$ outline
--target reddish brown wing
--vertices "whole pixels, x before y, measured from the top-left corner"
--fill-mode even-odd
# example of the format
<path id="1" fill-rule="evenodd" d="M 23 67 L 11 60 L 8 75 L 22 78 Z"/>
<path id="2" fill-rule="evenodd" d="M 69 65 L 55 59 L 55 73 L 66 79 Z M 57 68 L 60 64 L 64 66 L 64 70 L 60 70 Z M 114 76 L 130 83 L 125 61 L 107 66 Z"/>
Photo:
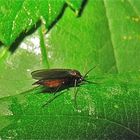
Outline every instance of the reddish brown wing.
<path id="1" fill-rule="evenodd" d="M 45 80 L 41 83 L 39 83 L 47 87 L 52 88 L 61 87 L 65 82 L 65 80 L 63 79 L 58 79 L 54 80 Z"/>

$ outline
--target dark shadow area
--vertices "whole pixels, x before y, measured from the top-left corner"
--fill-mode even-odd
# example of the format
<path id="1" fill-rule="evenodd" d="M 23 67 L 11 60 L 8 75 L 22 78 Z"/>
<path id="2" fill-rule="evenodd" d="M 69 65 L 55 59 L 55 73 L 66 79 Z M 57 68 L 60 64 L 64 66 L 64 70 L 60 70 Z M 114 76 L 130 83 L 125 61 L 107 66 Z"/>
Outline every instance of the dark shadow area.
<path id="1" fill-rule="evenodd" d="M 40 20 L 27 32 L 25 32 L 25 31 L 20 34 L 19 36 L 14 42 L 11 46 L 9 50 L 11 53 L 14 53 L 20 44 L 26 36 L 30 35 L 35 32 L 37 28 L 41 25 L 41 20 Z M 60 13 L 56 18 L 51 24 L 52 25 L 48 26 L 48 29 L 47 34 L 52 28 L 59 20 L 63 15 L 65 10 L 68 5 L 67 6 L 66 2 L 62 8 L 62 9 Z M 88 0 L 83 0 L 81 7 L 79 12 L 78 17 L 81 16 L 82 13 L 84 8 L 87 3 Z M 1 48 L 1 44 L 2 44 L 0 41 L 0 46 Z"/>
<path id="2" fill-rule="evenodd" d="M 2 46 L 2 42 L 0 40 L 0 48 Z"/>
<path id="3" fill-rule="evenodd" d="M 27 32 L 22 32 L 19 36 L 13 43 L 9 49 L 10 52 L 13 53 L 15 52 L 18 47 L 25 37 L 26 37 L 30 35 L 35 32 L 36 29 L 41 25 L 41 21 L 40 20 Z"/>
<path id="4" fill-rule="evenodd" d="M 67 4 L 65 3 L 60 13 L 54 21 L 52 22 L 50 26 L 48 26 L 48 31 L 47 31 L 48 33 L 51 29 L 59 20 L 63 15 L 65 10 L 67 6 Z"/>
<path id="5" fill-rule="evenodd" d="M 0 49 L 3 45 L 3 44 L 0 40 Z"/>
<path id="6" fill-rule="evenodd" d="M 82 14 L 84 9 L 88 2 L 88 0 L 83 0 L 81 7 L 79 11 L 78 16 L 79 18 Z"/>

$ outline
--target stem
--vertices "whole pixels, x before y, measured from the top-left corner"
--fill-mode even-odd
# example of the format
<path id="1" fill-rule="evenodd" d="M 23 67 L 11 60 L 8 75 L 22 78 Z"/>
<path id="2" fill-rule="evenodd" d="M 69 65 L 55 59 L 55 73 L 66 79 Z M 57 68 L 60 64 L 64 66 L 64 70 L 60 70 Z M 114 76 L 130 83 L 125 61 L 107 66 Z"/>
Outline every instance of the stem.
<path id="1" fill-rule="evenodd" d="M 40 46 L 42 57 L 42 63 L 45 68 L 49 68 L 49 65 L 47 53 L 47 49 L 45 48 L 47 48 L 45 44 L 43 31 L 42 27 L 43 26 L 39 27 L 39 31 L 40 41 Z"/>

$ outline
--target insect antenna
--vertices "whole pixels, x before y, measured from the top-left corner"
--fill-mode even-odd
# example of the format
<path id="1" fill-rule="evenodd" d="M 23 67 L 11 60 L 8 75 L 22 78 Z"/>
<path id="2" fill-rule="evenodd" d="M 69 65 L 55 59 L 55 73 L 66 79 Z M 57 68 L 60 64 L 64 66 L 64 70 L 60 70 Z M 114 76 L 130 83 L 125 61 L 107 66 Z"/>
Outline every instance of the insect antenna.
<path id="1" fill-rule="evenodd" d="M 85 79 L 86 76 L 95 68 L 96 68 L 96 66 L 87 71 L 83 77 L 83 79 Z M 84 81 L 85 81 L 86 80 L 84 80 Z"/>
<path id="2" fill-rule="evenodd" d="M 88 83 L 91 84 L 99 84 L 99 83 L 86 80 L 85 77 L 95 68 L 97 67 L 95 65 L 94 67 L 87 71 L 85 75 L 83 77 L 83 81 Z"/>

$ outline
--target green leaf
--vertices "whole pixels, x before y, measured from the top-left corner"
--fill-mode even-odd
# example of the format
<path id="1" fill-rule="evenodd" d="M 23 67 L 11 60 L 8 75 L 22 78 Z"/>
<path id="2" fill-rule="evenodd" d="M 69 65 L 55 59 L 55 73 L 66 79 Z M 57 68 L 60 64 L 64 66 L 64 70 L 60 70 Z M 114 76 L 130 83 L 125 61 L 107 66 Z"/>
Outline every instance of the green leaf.
<path id="1" fill-rule="evenodd" d="M 12 44 L 19 35 L 23 32 L 27 33 L 26 32 L 34 26 L 40 19 L 45 24 L 48 29 L 60 14 L 63 8 L 64 10 L 65 6 L 65 0 L 41 0 L 13 0 L 15 1 L 7 0 L 6 1 L 0 0 L 0 20 L 1 18 L 0 27 L 0 39 L 4 44 L 8 46 Z M 80 7 L 81 0 L 78 3 L 78 0 L 74 1 L 76 2 L 69 1 L 70 6 L 71 4 L 78 12 L 78 9 L 76 8 Z"/>
<path id="2" fill-rule="evenodd" d="M 25 38 L 17 50 L 11 55 L 7 55 L 0 64 L 0 97 L 0 133 L 1 139 L 81 139 L 112 140 L 124 139 L 125 140 L 136 140 L 140 139 L 140 84 L 139 59 L 140 53 L 139 48 L 140 44 L 139 37 L 140 27 L 139 22 L 140 2 L 131 0 L 127 1 L 118 0 L 116 1 L 90 0 L 83 6 L 85 6 L 80 17 L 76 18 L 70 8 L 67 7 L 62 17 L 52 28 L 46 35 L 44 41 L 39 27 L 39 37 L 37 31 L 31 36 Z M 75 104 L 74 95 L 75 88 L 71 88 L 57 93 L 56 95 L 62 94 L 45 107 L 41 107 L 51 98 L 55 96 L 52 94 L 41 94 L 42 87 L 37 87 L 33 88 L 31 85 L 33 81 L 29 73 L 34 70 L 44 68 L 42 61 L 45 57 L 49 68 L 73 68 L 79 70 L 83 75 L 91 68 L 95 66 L 97 67 L 89 74 L 88 80 L 97 82 L 99 84 L 85 84 L 79 87 L 78 86 L 77 99 L 77 107 Z M 38 52 L 36 46 L 32 40 L 35 38 L 40 38 L 43 43 L 39 44 L 46 44 L 46 57 Z M 65 2 L 72 8 L 82 4 L 73 3 L 73 7 L 69 4 L 70 0 Z"/>
<path id="3" fill-rule="evenodd" d="M 1 113 L 0 111 L 2 117 L 1 126 L 3 126 L 1 130 L 1 137 L 4 139 L 10 138 L 15 139 L 20 139 L 21 137 L 24 139 L 70 139 L 68 138 L 75 139 L 77 138 L 82 139 L 129 139 L 140 139 L 139 130 L 139 111 L 140 103 L 139 105 L 140 92 L 139 94 L 140 86 L 139 81 L 137 81 L 140 77 L 140 73 L 136 74 L 128 73 L 126 74 L 113 76 L 109 74 L 107 77 L 101 78 L 104 83 L 96 85 L 86 85 L 79 87 L 77 99 L 77 109 L 74 106 L 72 91 L 61 91 L 65 93 L 45 107 L 41 107 L 50 97 L 55 95 L 41 94 L 37 94 L 39 88 L 26 93 L 12 97 L 6 98 L 1 99 Z M 130 80 L 132 82 L 123 82 Z M 121 78 L 124 77 L 124 79 Z"/>

